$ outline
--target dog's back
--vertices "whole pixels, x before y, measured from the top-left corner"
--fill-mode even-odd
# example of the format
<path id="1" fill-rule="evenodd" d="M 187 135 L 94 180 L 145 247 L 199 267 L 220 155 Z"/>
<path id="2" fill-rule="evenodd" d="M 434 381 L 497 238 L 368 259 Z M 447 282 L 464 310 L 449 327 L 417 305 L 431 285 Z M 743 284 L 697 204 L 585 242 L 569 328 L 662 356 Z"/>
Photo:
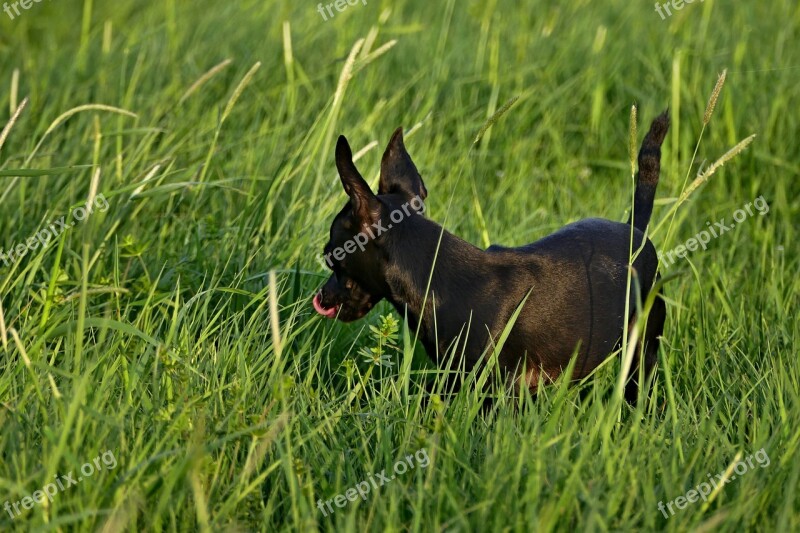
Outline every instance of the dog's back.
<path id="1" fill-rule="evenodd" d="M 637 310 L 637 286 L 644 300 L 655 279 L 657 264 L 656 250 L 649 239 L 639 252 L 644 234 L 628 224 L 601 219 L 587 219 L 571 224 L 532 244 L 512 249 L 493 247 L 489 250 L 499 265 L 498 272 L 508 269 L 497 287 L 501 294 L 486 294 L 485 304 L 497 308 L 492 314 L 497 317 L 495 337 L 517 307 L 504 302 L 514 302 L 518 305 L 528 294 L 526 302 L 505 345 L 501 359 L 507 365 L 516 365 L 524 358 L 528 367 L 538 367 L 551 379 L 556 378 L 567 365 L 573 352 L 564 348 L 576 349 L 579 359 L 574 378 L 583 377 L 603 361 L 619 344 L 625 321 L 630 321 Z M 632 273 L 631 291 L 626 301 L 631 241 L 635 256 Z"/>

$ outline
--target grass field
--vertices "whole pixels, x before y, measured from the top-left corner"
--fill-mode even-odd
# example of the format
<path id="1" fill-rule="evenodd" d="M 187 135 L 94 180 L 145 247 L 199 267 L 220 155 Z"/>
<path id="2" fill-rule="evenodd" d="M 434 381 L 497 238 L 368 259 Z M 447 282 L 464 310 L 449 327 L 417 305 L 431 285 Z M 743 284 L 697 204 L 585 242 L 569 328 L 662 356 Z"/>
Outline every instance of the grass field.
<path id="1" fill-rule="evenodd" d="M 65 531 L 793 531 L 800 529 L 800 328 L 798 324 L 800 187 L 800 8 L 796 2 L 693 2 L 663 19 L 648 1 L 564 2 L 369 0 L 323 18 L 314 2 L 236 1 L 107 2 L 58 0 L 0 13 L 0 127 L 0 204 L 0 346 L 0 506 L 0 530 Z M 614 357 L 587 382 L 572 386 L 560 380 L 532 399 L 503 397 L 485 414 L 474 388 L 449 399 L 422 393 L 425 379 L 440 379 L 400 317 L 385 302 L 359 323 L 345 324 L 321 319 L 311 308 L 311 298 L 328 274 L 318 261 L 333 216 L 346 202 L 332 158 L 336 135 L 347 134 L 366 179 L 375 186 L 382 148 L 398 125 L 430 191 L 426 214 L 473 244 L 525 244 L 585 216 L 624 220 L 631 202 L 630 124 L 631 104 L 638 104 L 639 140 L 653 116 L 669 106 L 672 116 L 650 235 L 660 251 L 671 251 L 718 221 L 729 227 L 748 202 L 763 206 L 708 243 L 665 268 L 668 315 L 651 398 L 631 408 L 615 394 L 620 359 Z M 756 139 L 678 203 L 696 175 L 753 133 Z M 728 71 L 708 125 L 703 120 L 718 75 Z M 400 460 L 410 467 L 380 487 L 379 472 L 391 473 Z M 348 488 L 371 486 L 369 494 L 348 502 Z"/>

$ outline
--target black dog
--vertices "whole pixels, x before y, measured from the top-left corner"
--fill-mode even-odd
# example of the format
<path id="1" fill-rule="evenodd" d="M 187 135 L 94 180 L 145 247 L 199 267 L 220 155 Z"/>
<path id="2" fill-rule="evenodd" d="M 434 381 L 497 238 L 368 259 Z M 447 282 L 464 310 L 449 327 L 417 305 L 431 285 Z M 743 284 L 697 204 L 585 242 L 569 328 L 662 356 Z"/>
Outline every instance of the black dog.
<path id="1" fill-rule="evenodd" d="M 578 353 L 573 379 L 585 377 L 620 346 L 625 321 L 632 328 L 637 318 L 637 292 L 632 288 L 625 315 L 632 234 L 634 254 L 632 287 L 639 285 L 643 302 L 657 278 L 657 253 L 651 241 L 642 242 L 651 213 L 660 170 L 660 148 L 670 125 L 667 111 L 654 120 L 640 150 L 633 214 L 628 224 L 601 219 L 586 219 L 569 225 L 537 242 L 516 248 L 494 246 L 482 251 L 421 215 L 427 190 L 403 143 L 402 129 L 396 130 L 382 158 L 378 195 L 373 193 L 353 163 L 351 148 L 342 135 L 336 146 L 336 166 L 349 201 L 333 220 L 325 253 L 333 274 L 313 300 L 314 308 L 324 316 L 348 322 L 362 317 L 385 297 L 402 316 L 406 313 L 413 329 L 418 327 L 426 352 L 442 366 L 450 349 L 463 356 L 461 367 L 471 370 L 490 351 L 518 306 L 526 301 L 497 359 L 500 366 L 514 385 L 525 384 L 534 392 L 540 380 L 553 381 Z M 629 402 L 637 398 L 639 353 L 643 351 L 645 375 L 656 365 L 658 344 L 665 320 L 665 303 L 657 297 L 648 317 L 643 350 L 637 349 L 625 395 Z"/>

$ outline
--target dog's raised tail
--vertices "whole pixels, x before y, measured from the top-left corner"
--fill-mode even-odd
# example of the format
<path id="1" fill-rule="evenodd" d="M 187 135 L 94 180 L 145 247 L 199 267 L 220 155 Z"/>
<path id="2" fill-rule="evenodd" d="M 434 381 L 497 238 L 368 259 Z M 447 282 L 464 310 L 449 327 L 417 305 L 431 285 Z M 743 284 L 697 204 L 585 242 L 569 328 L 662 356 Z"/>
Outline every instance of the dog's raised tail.
<path id="1" fill-rule="evenodd" d="M 638 170 L 636 181 L 632 219 L 634 227 L 644 232 L 650 219 L 660 172 L 661 146 L 669 129 L 670 121 L 669 110 L 667 110 L 653 120 L 649 130 L 644 139 L 638 155 Z"/>

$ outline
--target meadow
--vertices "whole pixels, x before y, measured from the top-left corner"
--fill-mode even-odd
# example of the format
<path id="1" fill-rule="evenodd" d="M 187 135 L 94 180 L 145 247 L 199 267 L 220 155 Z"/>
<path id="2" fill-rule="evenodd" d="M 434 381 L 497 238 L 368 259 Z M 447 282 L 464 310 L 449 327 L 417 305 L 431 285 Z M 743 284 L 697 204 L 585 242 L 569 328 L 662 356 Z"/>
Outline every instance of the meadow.
<path id="1" fill-rule="evenodd" d="M 0 352 L 0 531 L 796 531 L 800 529 L 800 327 L 798 322 L 800 201 L 800 5 L 789 0 L 739 3 L 693 2 L 663 18 L 649 2 L 368 0 L 320 12 L 317 3 L 267 0 L 165 2 L 62 0 L 32 4 L 12 17 L 0 11 L 0 236 Z M 329 274 L 319 260 L 331 221 L 346 201 L 332 158 L 336 137 L 347 134 L 366 181 L 375 186 L 383 148 L 398 125 L 429 190 L 425 214 L 476 246 L 526 244 L 583 217 L 625 220 L 631 204 L 631 106 L 636 107 L 638 143 L 651 120 L 668 106 L 672 115 L 650 234 L 658 250 L 674 252 L 720 220 L 728 229 L 665 268 L 667 319 L 650 397 L 631 407 L 619 397 L 620 357 L 612 357 L 591 379 L 572 385 L 564 379 L 518 399 L 501 392 L 489 413 L 479 409 L 484 394 L 468 388 L 453 397 L 425 392 L 426 383 L 442 379 L 401 317 L 386 303 L 351 325 L 323 319 L 314 312 L 310 300 Z M 745 218 L 736 212 L 761 198 Z"/>

